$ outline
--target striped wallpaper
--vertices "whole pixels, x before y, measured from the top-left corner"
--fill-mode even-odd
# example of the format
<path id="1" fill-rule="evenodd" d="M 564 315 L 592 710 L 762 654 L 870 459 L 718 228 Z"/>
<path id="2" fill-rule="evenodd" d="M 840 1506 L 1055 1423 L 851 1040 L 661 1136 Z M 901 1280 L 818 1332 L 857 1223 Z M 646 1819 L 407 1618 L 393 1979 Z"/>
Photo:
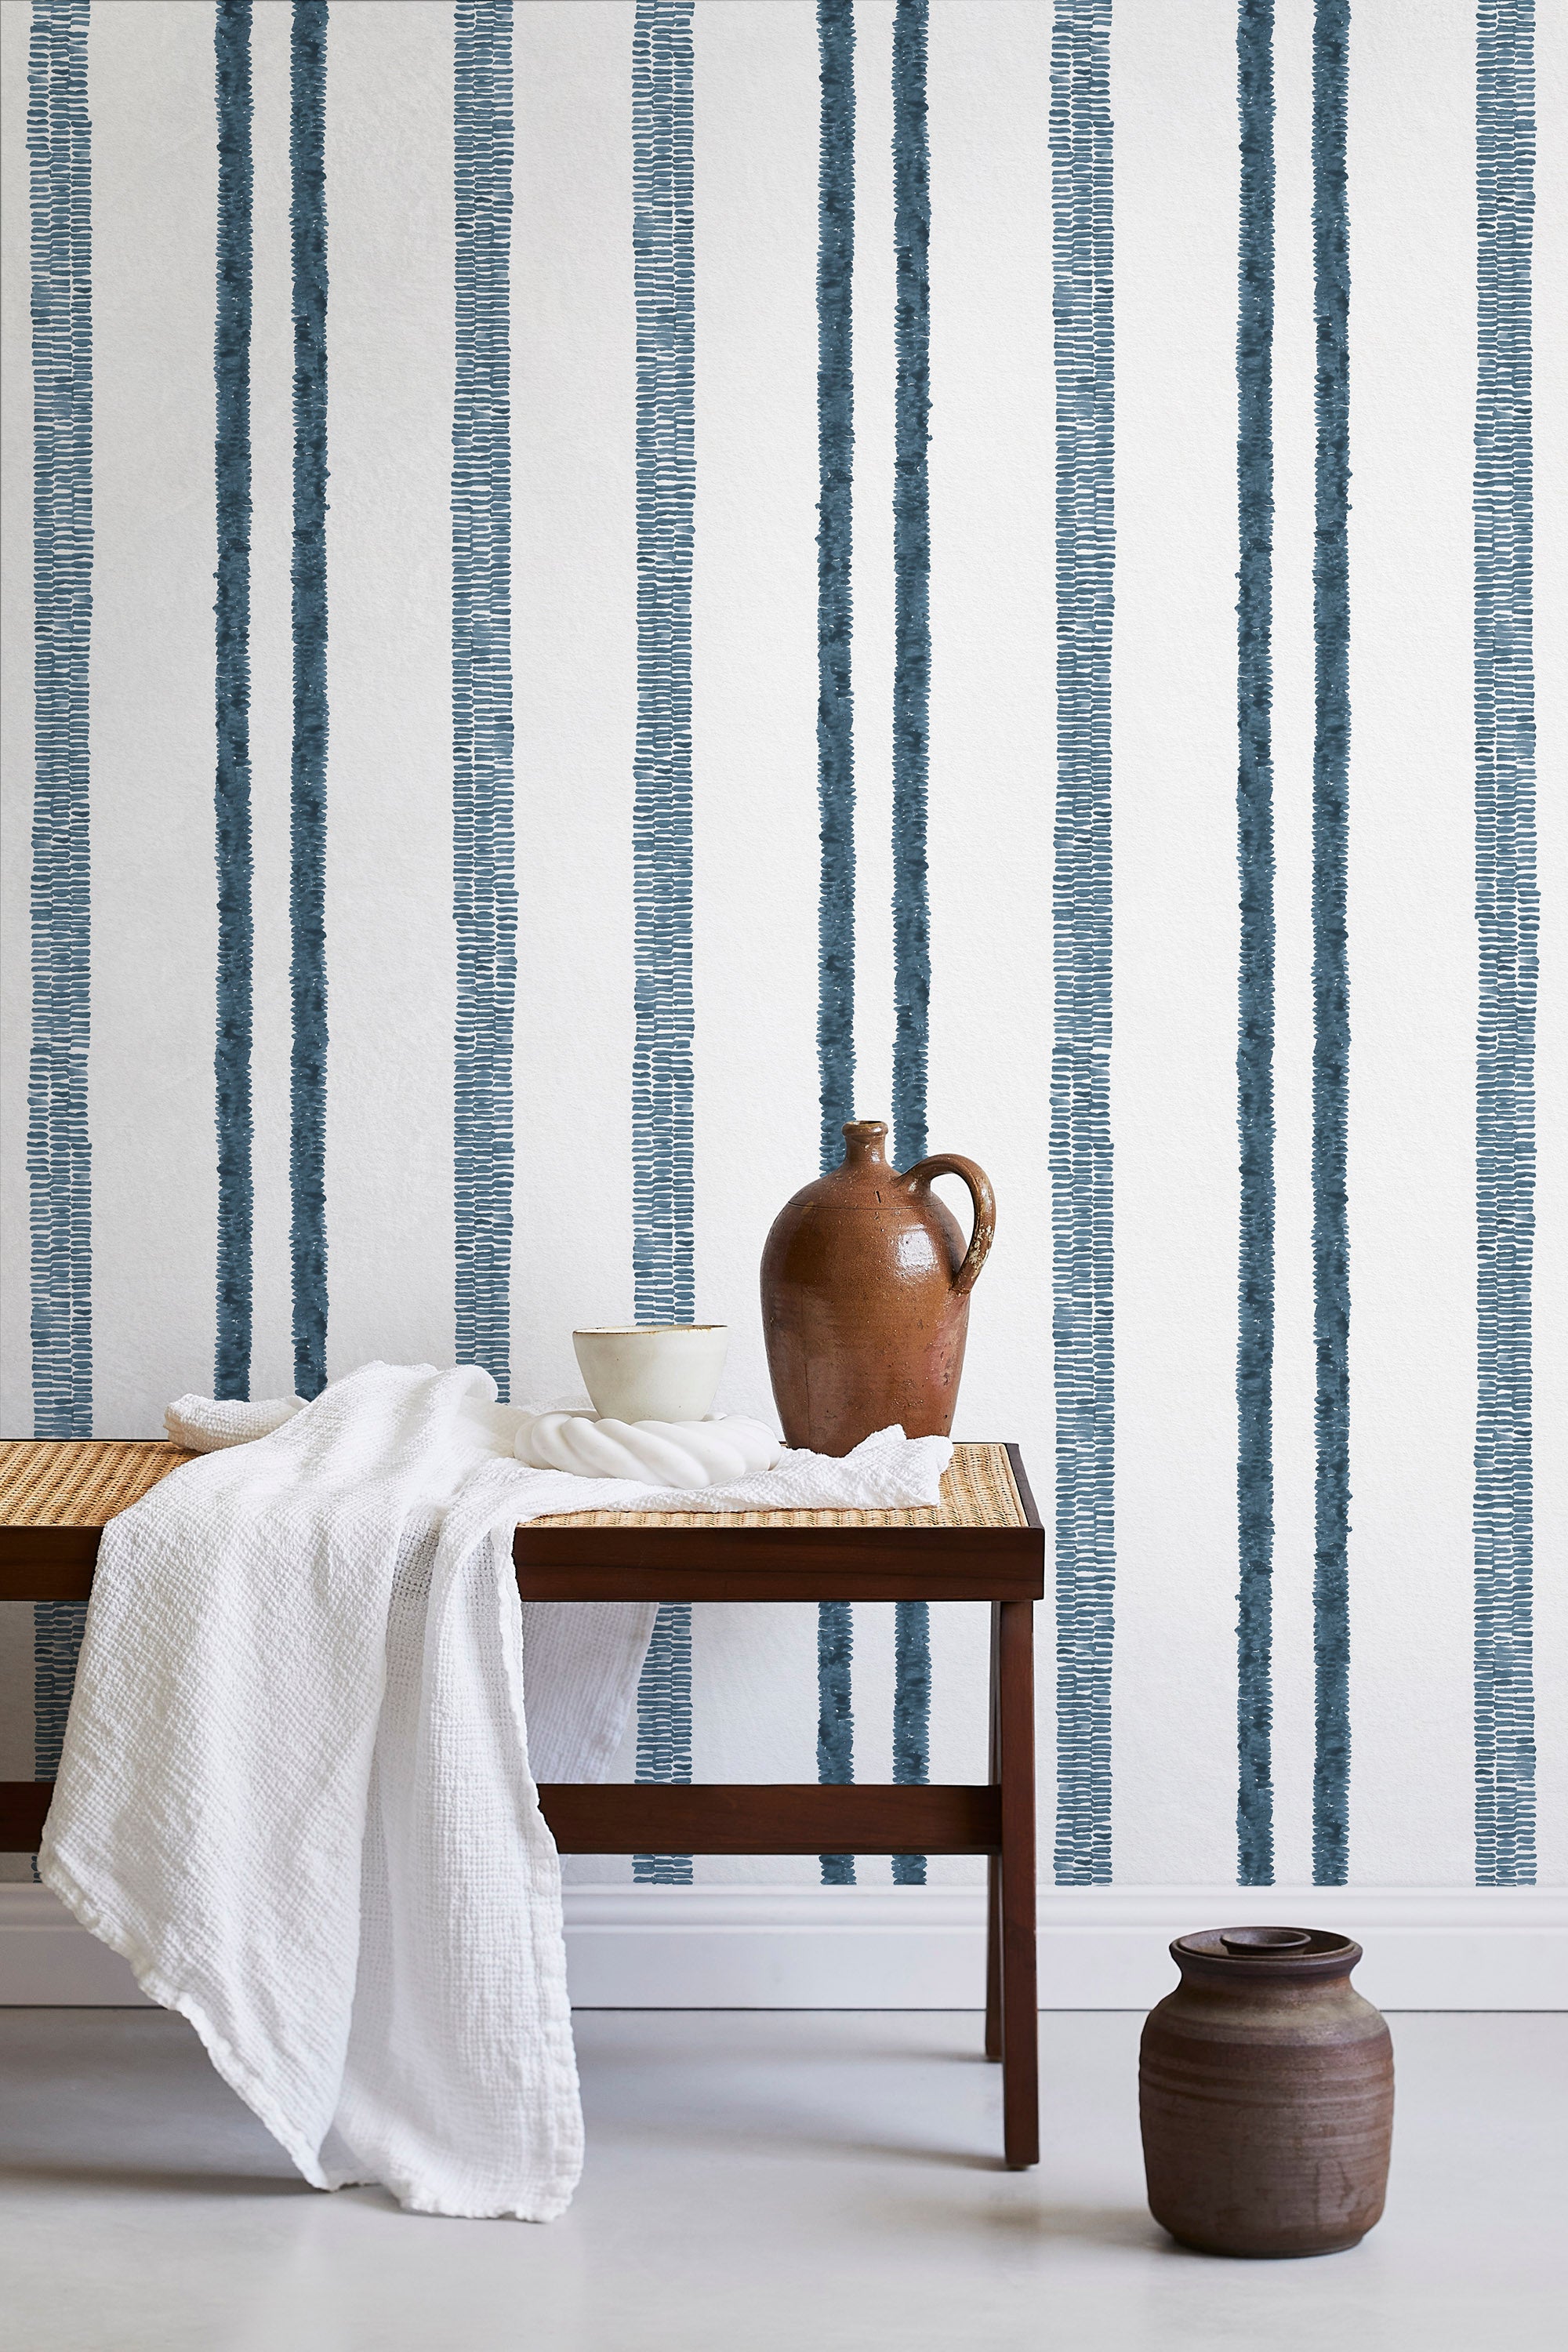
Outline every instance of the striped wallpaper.
<path id="1" fill-rule="evenodd" d="M 900 1165 L 952 1148 L 989 1168 L 1002 1225 L 974 1313 L 958 1433 L 1020 1439 L 1052 1534 L 1054 1595 L 1040 1618 L 1042 1842 L 1058 1882 L 1527 1884 L 1568 1878 L 1568 1580 L 1561 1573 L 1568 1360 L 1563 956 L 1563 321 L 1533 290 L 1563 269 L 1568 197 L 1536 129 L 1568 75 L 1568 23 L 1512 0 L 4 0 L 5 903 L 0 944 L 0 1404 L 5 1433 L 150 1433 L 174 1393 L 308 1394 L 369 1356 L 482 1362 L 520 1402 L 574 1391 L 574 1323 L 705 1318 L 733 1327 L 723 1405 L 769 1410 L 754 1283 L 767 1222 L 858 1115 L 889 1117 Z M 984 1770 L 986 1624 L 973 1609 L 733 1606 L 662 1610 L 617 1772 L 648 1778 L 971 1778 Z M 0 1611 L 0 1777 L 53 1769 L 81 1612 Z M 657 1881 L 968 1878 L 964 1861 L 645 1857 L 570 1869 Z"/>

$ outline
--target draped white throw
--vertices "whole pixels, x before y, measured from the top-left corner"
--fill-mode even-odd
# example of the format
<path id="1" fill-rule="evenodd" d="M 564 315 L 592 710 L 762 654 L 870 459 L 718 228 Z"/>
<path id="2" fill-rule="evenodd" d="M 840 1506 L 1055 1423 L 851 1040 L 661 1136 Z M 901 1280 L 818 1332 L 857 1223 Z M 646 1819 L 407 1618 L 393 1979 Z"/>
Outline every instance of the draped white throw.
<path id="1" fill-rule="evenodd" d="M 519 1419 L 482 1370 L 371 1365 L 331 1386 L 268 1436 L 212 1454 L 173 1473 L 105 1530 L 40 1874 L 87 1927 L 130 1960 L 148 1994 L 192 2021 L 219 2070 L 315 2186 L 377 2181 L 418 2211 L 547 2220 L 565 2208 L 582 2168 L 582 2126 L 566 1988 L 558 1857 L 539 1811 L 535 1781 L 602 1776 L 625 1728 L 654 1614 L 651 1605 L 517 1605 L 511 1531 L 538 1516 L 592 1507 L 892 1507 L 935 1502 L 950 1444 L 884 1432 L 841 1462 L 800 1454 L 731 1487 L 679 1493 L 528 1468 L 510 1451 Z"/>

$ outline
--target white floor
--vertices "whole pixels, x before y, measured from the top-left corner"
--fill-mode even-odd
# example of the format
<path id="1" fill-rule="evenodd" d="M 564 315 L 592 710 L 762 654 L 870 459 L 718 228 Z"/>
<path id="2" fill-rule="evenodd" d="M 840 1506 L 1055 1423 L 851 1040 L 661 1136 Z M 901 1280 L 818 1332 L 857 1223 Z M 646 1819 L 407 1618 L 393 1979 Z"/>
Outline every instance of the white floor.
<path id="1" fill-rule="evenodd" d="M 588 2170 L 571 2213 L 549 2228 L 406 2217 L 374 2191 L 322 2196 L 300 2184 L 265 2132 L 218 2082 L 185 2026 L 160 2011 L 0 2010 L 0 2335 L 20 2352 L 1014 2352 L 1012 2347 L 1310 2352 L 1563 2352 L 1568 2330 L 1568 2015 L 1409 2015 L 1394 2018 L 1399 2085 L 1394 2178 L 1386 2219 L 1359 2250 L 1310 2263 L 1227 2263 L 1184 2253 L 1163 2238 L 1143 2210 L 1136 2121 L 1137 2016 L 1115 2011 L 1044 2015 L 1044 2161 L 1037 2173 L 1010 2175 L 998 2168 L 998 2075 L 977 2056 L 979 2019 L 964 2013 L 585 2012 L 577 2021 L 590 2136 Z"/>

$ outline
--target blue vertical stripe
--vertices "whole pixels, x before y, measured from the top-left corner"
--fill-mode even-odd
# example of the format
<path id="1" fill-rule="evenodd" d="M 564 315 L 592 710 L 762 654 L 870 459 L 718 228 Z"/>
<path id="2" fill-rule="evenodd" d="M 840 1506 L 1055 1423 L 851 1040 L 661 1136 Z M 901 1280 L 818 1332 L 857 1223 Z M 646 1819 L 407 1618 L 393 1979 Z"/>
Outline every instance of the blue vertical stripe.
<path id="1" fill-rule="evenodd" d="M 1114 1388 L 1110 1064 L 1111 1016 L 1110 664 L 1114 574 L 1114 400 L 1112 289 L 1112 147 L 1109 92 L 1110 0 L 1058 0 L 1053 30 L 1051 112 L 1057 479 L 1058 772 L 1053 908 L 1055 994 L 1050 1139 L 1057 1437 L 1058 1801 L 1054 1869 L 1059 1884 L 1105 1883 L 1110 1876 L 1110 1687 L 1114 1585 Z"/>
<path id="2" fill-rule="evenodd" d="M 893 1779 L 896 1784 L 924 1785 L 930 1779 L 930 1729 L 931 1672 L 928 1602 L 902 1601 L 895 1604 L 895 1685 L 892 1747 Z M 910 1853 L 892 1856 L 892 1874 L 895 1884 L 922 1885 L 927 1882 L 926 1856 Z"/>
<path id="3" fill-rule="evenodd" d="M 1312 1157 L 1316 1451 L 1314 1624 L 1316 1739 L 1313 1797 L 1313 1883 L 1342 1885 L 1348 1872 L 1350 1735 L 1349 1714 L 1349 1250 L 1346 1171 L 1350 1029 L 1346 911 L 1350 729 L 1349 667 L 1349 288 L 1346 112 L 1350 0 L 1317 0 L 1314 26 L 1312 137 L 1316 446 L 1314 588 L 1315 688 L 1312 851 L 1313 1001 Z"/>
<path id="4" fill-rule="evenodd" d="M 27 129 L 30 187 L 32 352 L 34 384 L 35 723 L 36 764 L 31 898 L 33 1003 L 27 1141 L 31 1228 L 32 1349 L 36 1433 L 52 1438 L 89 1435 L 92 1412 L 90 1166 L 88 1125 L 88 1060 L 89 1013 L 89 672 L 93 549 L 90 266 L 90 131 L 87 110 L 88 0 L 37 0 L 31 26 Z"/>
<path id="5" fill-rule="evenodd" d="M 458 1360 L 487 1368 L 504 1400 L 510 1393 L 510 1304 L 513 1204 L 512 1045 L 517 973 L 510 589 L 510 280 L 513 149 L 512 0 L 459 0 L 456 16 L 454 173 L 456 237 L 456 362 L 452 483 L 453 625 L 453 877 L 457 970 L 454 1092 L 455 1310 Z"/>
<path id="6" fill-rule="evenodd" d="M 825 1171 L 837 1164 L 843 1153 L 842 1127 L 854 1118 L 855 881 L 851 558 L 854 433 L 853 403 L 852 289 L 855 231 L 855 33 L 852 0 L 817 0 L 820 74 L 818 313 L 818 700 L 817 721 L 820 867 L 817 1030 L 821 1113 L 820 1160 Z"/>
<path id="7" fill-rule="evenodd" d="M 250 0 L 218 0 L 215 25 L 218 169 L 216 337 L 217 585 L 216 608 L 216 843 L 217 904 L 216 1104 L 218 1185 L 215 1395 L 246 1399 L 249 1390 L 253 1307 L 252 1054 L 253 914 L 249 702 L 251 469 L 249 381 L 252 313 L 252 113 Z"/>
<path id="8" fill-rule="evenodd" d="M 1110 0 L 1058 0 L 1051 47 L 1051 196 L 1056 368 L 1056 875 L 1053 889 L 1057 1024 L 1051 1052 L 1051 1202 L 1056 1391 L 1056 1878 L 1068 1887 L 1110 1880 L 1110 1677 L 1114 1624 L 1114 1323 L 1112 1319 L 1112 1150 L 1110 1146 L 1110 1037 L 1112 924 L 1110 860 L 1110 666 L 1114 594 L 1114 342 L 1112 339 L 1112 124 L 1110 121 Z"/>
<path id="9" fill-rule="evenodd" d="M 694 501 L 694 331 L 691 0 L 639 0 L 634 34 L 634 225 L 637 333 L 637 706 L 634 853 L 636 1012 L 633 1112 L 635 1296 L 639 1321 L 691 1321 L 694 1312 L 694 1250 L 690 619 Z"/>
<path id="10" fill-rule="evenodd" d="M 637 709 L 634 814 L 635 1022 L 633 1097 L 635 1312 L 639 1322 L 689 1322 L 694 1318 L 691 695 L 690 632 L 694 508 L 695 295 L 691 0 L 637 0 L 633 48 L 634 258 L 637 334 Z M 661 1782 L 691 1779 L 690 1610 L 684 1604 L 661 1608 L 638 1690 L 637 1777 Z M 634 1876 L 657 1883 L 689 1883 L 689 1856 L 635 1856 Z"/>
<path id="11" fill-rule="evenodd" d="M 927 838 L 931 662 L 929 465 L 930 366 L 930 165 L 927 100 L 928 0 L 899 0 L 893 32 L 893 153 L 897 286 L 896 316 L 897 382 L 894 499 L 895 649 L 893 729 L 893 906 L 896 1019 L 893 1072 L 894 1156 L 904 1169 L 926 1157 L 929 1008 L 931 979 Z"/>
<path id="12" fill-rule="evenodd" d="M 34 1725 L 35 1778 L 53 1780 L 58 1772 L 88 1610 L 83 1602 L 54 1601 L 34 1604 Z"/>
<path id="13" fill-rule="evenodd" d="M 1237 835 L 1240 935 L 1237 1074 L 1240 1187 L 1237 1354 L 1237 1878 L 1241 1885 L 1270 1885 L 1274 1876 L 1271 1684 L 1273 1509 L 1272 1402 L 1275 1294 L 1274 1055 L 1275 872 L 1271 730 L 1273 513 L 1272 365 L 1275 221 L 1273 0 L 1241 0 L 1237 21 L 1240 189 L 1237 352 L 1237 469 L 1239 552 L 1237 614 Z"/>
<path id="14" fill-rule="evenodd" d="M 820 1161 L 824 1171 L 838 1164 L 843 1155 L 843 1124 L 854 1118 L 855 877 L 852 649 L 852 496 L 854 442 L 852 300 L 855 226 L 855 30 L 852 0 L 817 0 L 820 97 L 817 291 L 818 355 L 818 691 L 817 729 L 820 854 L 817 1034 L 820 1098 Z M 830 1601 L 818 1609 L 818 1780 L 837 1784 L 853 1780 L 852 1613 L 849 1603 Z M 824 1856 L 825 1883 L 854 1884 L 853 1856 Z"/>
<path id="15" fill-rule="evenodd" d="M 850 1783 L 854 1780 L 853 1663 L 853 1612 L 849 1602 L 823 1602 L 818 1605 L 817 1650 L 818 1706 L 816 1752 L 819 1782 L 830 1784 Z M 856 1863 L 851 1854 L 823 1854 L 820 1862 L 824 1885 L 855 1885 Z"/>
<path id="16" fill-rule="evenodd" d="M 692 1778 L 691 1646 L 691 1605 L 662 1604 L 658 1610 L 639 1679 L 636 1751 L 636 1776 L 638 1782 L 689 1783 Z M 640 1854 L 633 1855 L 633 1879 L 639 1884 L 691 1884 L 693 1874 L 690 1856 Z"/>
<path id="17" fill-rule="evenodd" d="M 327 1034 L 324 899 L 328 714 L 326 535 L 327 427 L 327 273 L 324 148 L 328 12 L 326 0 L 295 0 L 291 23 L 290 145 L 293 341 L 293 548 L 292 551 L 293 719 L 290 802 L 290 1240 L 295 1389 L 313 1398 L 325 1384 L 328 1301 L 324 1175 Z"/>
<path id="18" fill-rule="evenodd" d="M 895 1003 L 893 1106 L 896 1163 L 906 1169 L 926 1157 L 930 985 L 931 982 L 927 834 L 931 660 L 929 473 L 930 356 L 930 163 L 927 103 L 928 0 L 899 0 L 893 32 L 894 173 L 897 381 L 894 501 L 895 647 L 893 734 L 893 814 Z M 895 1782 L 924 1783 L 929 1778 L 931 1668 L 928 1603 L 896 1603 L 893 1766 Z M 923 1855 L 893 1856 L 894 1882 L 923 1885 L 927 1874 Z"/>
<path id="19" fill-rule="evenodd" d="M 49 1438 L 87 1437 L 92 1431 L 91 1211 L 88 1105 L 89 993 L 89 669 L 93 547 L 90 265 L 90 130 L 87 109 L 88 0 L 37 0 L 30 30 L 27 124 L 34 419 L 35 698 L 36 756 L 31 892 L 32 1021 L 26 1145 L 30 1202 L 32 1350 L 36 1435 Z M 55 1776 L 85 1615 L 82 1603 L 40 1602 L 35 1609 L 35 1773 Z"/>
<path id="20" fill-rule="evenodd" d="M 1535 1760 L 1533 1727 L 1531 1296 L 1535 1164 L 1534 1059 L 1539 920 L 1535 827 L 1532 566 L 1531 295 L 1535 128 L 1532 0 L 1483 0 L 1478 11 L 1478 370 L 1474 495 L 1475 572 L 1476 882 L 1480 968 L 1477 1085 L 1478 1382 L 1474 1512 L 1475 1578 L 1476 1869 L 1479 1885 L 1527 1885 L 1535 1882 Z"/>

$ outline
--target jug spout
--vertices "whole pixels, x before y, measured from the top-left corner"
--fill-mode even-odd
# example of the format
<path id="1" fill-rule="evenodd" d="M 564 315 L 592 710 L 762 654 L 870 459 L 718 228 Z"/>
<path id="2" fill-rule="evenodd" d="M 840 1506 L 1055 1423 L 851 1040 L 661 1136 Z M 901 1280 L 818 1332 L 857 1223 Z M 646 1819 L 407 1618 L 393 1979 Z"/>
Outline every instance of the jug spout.
<path id="1" fill-rule="evenodd" d="M 842 1129 L 846 1141 L 845 1163 L 848 1165 L 882 1166 L 887 1165 L 885 1149 L 889 1129 L 886 1122 L 879 1120 L 855 1120 L 845 1123 Z"/>

